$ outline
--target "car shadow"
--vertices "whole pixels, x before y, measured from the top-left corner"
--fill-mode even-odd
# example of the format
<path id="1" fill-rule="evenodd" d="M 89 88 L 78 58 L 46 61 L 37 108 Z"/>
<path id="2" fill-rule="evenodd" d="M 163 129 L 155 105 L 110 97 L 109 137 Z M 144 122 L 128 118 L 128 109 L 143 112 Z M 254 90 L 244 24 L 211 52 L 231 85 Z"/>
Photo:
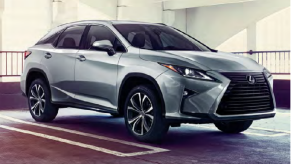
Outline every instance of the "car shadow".
<path id="1" fill-rule="evenodd" d="M 182 125 L 181 127 L 175 128 L 170 128 L 169 132 L 162 141 L 158 143 L 150 144 L 151 145 L 169 148 L 173 147 L 178 148 L 180 147 L 184 149 L 188 147 L 190 148 L 194 148 L 193 145 L 195 145 L 195 149 L 199 148 L 205 148 L 205 146 L 209 146 L 218 147 L 214 145 L 228 144 L 232 144 L 236 145 L 241 144 L 246 144 L 244 143 L 249 137 L 244 134 L 229 134 L 223 133 L 218 130 L 198 127 L 192 126 Z M 59 117 L 53 122 L 48 124 L 56 126 L 65 128 L 84 132 L 102 136 L 123 140 L 134 142 L 138 142 L 127 132 L 124 122 L 124 118 L 116 118 L 105 114 L 101 116 L 100 115 L 78 116 L 65 116 Z"/>

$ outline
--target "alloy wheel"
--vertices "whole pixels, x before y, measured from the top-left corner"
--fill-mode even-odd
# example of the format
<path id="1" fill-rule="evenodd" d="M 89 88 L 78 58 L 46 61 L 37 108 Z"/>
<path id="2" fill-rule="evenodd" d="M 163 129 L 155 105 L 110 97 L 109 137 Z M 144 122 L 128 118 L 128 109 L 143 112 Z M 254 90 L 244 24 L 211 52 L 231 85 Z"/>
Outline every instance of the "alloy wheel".
<path id="1" fill-rule="evenodd" d="M 45 103 L 45 94 L 44 90 L 40 84 L 35 84 L 31 89 L 29 98 L 31 110 L 35 116 L 39 117 L 44 113 Z"/>
<path id="2" fill-rule="evenodd" d="M 133 133 L 135 133 L 137 135 L 144 135 L 148 132 L 149 132 L 152 126 L 154 120 L 153 107 L 152 103 L 149 97 L 146 95 L 142 93 L 138 92 L 139 93 L 135 93 L 130 99 L 129 104 L 127 110 L 127 116 L 128 120 L 127 121 Z"/>

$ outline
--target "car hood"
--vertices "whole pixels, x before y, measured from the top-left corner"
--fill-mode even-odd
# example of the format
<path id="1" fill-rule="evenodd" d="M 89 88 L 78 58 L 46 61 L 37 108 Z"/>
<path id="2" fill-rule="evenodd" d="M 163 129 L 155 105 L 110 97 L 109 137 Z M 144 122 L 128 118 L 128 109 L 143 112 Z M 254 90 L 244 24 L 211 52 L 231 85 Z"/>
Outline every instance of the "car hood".
<path id="1" fill-rule="evenodd" d="M 151 51 L 151 53 L 147 53 L 148 50 L 141 50 L 141 58 L 147 60 L 158 60 L 157 62 L 176 65 L 190 66 L 198 68 L 205 70 L 213 70 L 223 72 L 223 71 L 227 72 L 236 71 L 257 71 L 261 72 L 263 69 L 263 67 L 253 60 L 249 58 L 230 53 L 222 52 L 210 52 L 188 51 Z M 186 62 L 185 65 L 181 63 Z"/>

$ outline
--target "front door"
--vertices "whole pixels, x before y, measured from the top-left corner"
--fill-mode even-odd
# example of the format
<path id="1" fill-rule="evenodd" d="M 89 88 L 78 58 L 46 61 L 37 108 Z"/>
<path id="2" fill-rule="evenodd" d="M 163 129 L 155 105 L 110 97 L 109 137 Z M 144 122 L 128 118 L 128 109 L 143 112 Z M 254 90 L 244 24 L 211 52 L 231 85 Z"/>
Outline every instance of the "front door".
<path id="1" fill-rule="evenodd" d="M 76 93 L 75 98 L 85 105 L 90 106 L 90 104 L 108 110 L 117 110 L 116 97 L 116 85 L 118 65 L 119 60 L 125 49 L 112 31 L 108 27 L 96 25 L 90 27 L 85 43 L 84 49 L 79 51 L 77 55 L 75 70 L 75 81 L 78 86 L 76 89 Z M 110 57 L 106 51 L 92 49 L 91 47 L 94 42 L 104 40 L 110 41 L 114 48 L 117 53 Z"/>

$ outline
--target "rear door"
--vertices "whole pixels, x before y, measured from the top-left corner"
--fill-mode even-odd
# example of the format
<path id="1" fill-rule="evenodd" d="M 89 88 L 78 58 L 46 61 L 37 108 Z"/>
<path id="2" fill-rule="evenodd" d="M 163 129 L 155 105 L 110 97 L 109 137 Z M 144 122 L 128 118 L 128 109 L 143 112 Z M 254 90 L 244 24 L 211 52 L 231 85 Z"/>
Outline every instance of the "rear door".
<path id="1" fill-rule="evenodd" d="M 121 56 L 125 51 L 124 47 L 116 36 L 108 27 L 100 25 L 90 26 L 86 40 L 84 40 L 84 49 L 78 52 L 78 56 L 84 60 L 76 59 L 75 76 L 75 80 L 78 85 L 78 88 L 76 88 L 76 94 L 75 98 L 79 100 L 86 105 L 97 105 L 97 107 L 109 110 L 117 110 L 116 97 L 116 86 L 118 63 Z M 110 41 L 114 48 L 116 52 L 113 56 L 109 56 L 107 52 L 102 50 L 90 49 L 94 41 L 100 41 L 105 40 Z"/>
<path id="2" fill-rule="evenodd" d="M 72 26 L 65 29 L 63 33 L 59 36 L 58 40 L 54 48 L 51 44 L 51 48 L 44 50 L 44 57 L 42 60 L 42 64 L 47 75 L 50 83 L 52 94 L 52 101 L 57 102 L 71 102 L 75 94 L 73 93 L 74 83 L 74 71 L 76 55 L 79 49 L 83 33 L 84 33 L 86 26 Z"/>

